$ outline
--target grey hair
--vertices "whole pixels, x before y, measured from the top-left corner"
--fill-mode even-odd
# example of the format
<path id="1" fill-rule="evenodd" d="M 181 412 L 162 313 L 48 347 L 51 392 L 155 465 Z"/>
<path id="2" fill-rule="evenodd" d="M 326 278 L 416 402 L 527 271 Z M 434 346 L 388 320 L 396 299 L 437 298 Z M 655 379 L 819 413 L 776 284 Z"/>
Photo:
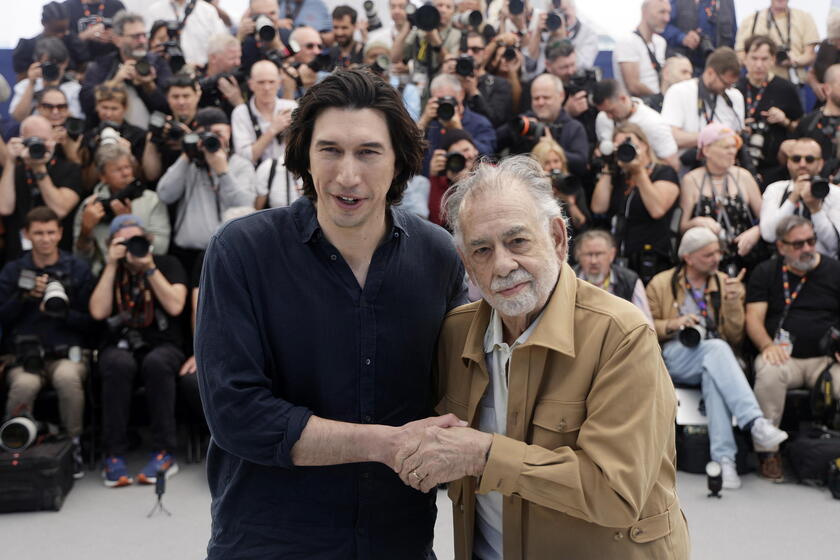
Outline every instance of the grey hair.
<path id="1" fill-rule="evenodd" d="M 456 244 L 462 251 L 465 247 L 460 220 L 460 214 L 465 200 L 468 196 L 492 190 L 501 191 L 509 189 L 512 183 L 518 183 L 526 187 L 532 196 L 542 215 L 546 229 L 551 233 L 551 220 L 560 217 L 567 228 L 566 217 L 560 204 L 555 197 L 550 179 L 536 160 L 531 155 L 518 155 L 504 159 L 495 165 L 485 161 L 480 162 L 474 170 L 463 179 L 454 184 L 445 194 L 441 204 L 443 217 L 452 229 Z"/>
<path id="2" fill-rule="evenodd" d="M 56 37 L 42 37 L 36 41 L 33 57 L 35 61 L 39 61 L 46 54 L 48 61 L 58 64 L 64 63 L 69 60 L 69 52 L 62 40 Z"/>
<path id="3" fill-rule="evenodd" d="M 800 226 L 807 225 L 813 229 L 813 225 L 810 220 L 799 215 L 793 214 L 784 217 L 778 222 L 775 231 L 777 240 L 783 240 L 788 233 L 795 228 Z"/>
<path id="4" fill-rule="evenodd" d="M 221 53 L 231 47 L 239 44 L 239 41 L 232 35 L 226 33 L 218 33 L 210 36 L 207 42 L 207 55 L 209 56 L 214 54 Z"/>
<path id="5" fill-rule="evenodd" d="M 94 159 L 94 162 L 98 171 L 100 172 L 104 171 L 105 166 L 124 157 L 129 157 L 132 155 L 129 149 L 119 144 L 106 144 L 100 146 L 96 151 Z"/>
<path id="6" fill-rule="evenodd" d="M 456 76 L 449 74 L 440 74 L 431 81 L 430 88 L 430 93 L 442 86 L 448 86 L 452 88 L 460 94 L 463 90 L 460 80 Z"/>
<path id="7" fill-rule="evenodd" d="M 141 23 L 145 25 L 145 21 L 142 15 L 134 12 L 129 12 L 126 10 L 122 10 L 114 16 L 112 24 L 114 33 L 119 36 L 123 35 L 125 25 L 131 23 Z"/>
<path id="8" fill-rule="evenodd" d="M 538 80 L 548 80 L 553 84 L 554 88 L 557 93 L 563 93 L 565 89 L 562 79 L 555 75 L 550 73 L 543 73 L 536 77 L 532 82 L 531 88 Z"/>

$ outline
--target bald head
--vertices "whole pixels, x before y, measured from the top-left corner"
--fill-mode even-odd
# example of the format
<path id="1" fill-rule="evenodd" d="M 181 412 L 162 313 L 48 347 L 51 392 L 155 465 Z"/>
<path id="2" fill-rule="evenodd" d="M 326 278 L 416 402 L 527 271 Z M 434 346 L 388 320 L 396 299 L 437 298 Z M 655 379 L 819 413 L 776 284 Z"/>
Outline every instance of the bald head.
<path id="1" fill-rule="evenodd" d="M 296 43 L 299 50 L 295 55 L 295 61 L 306 64 L 312 61 L 321 51 L 323 46 L 319 32 L 313 28 L 308 26 L 302 26 L 295 29 L 290 36 L 290 42 Z"/>
<path id="2" fill-rule="evenodd" d="M 52 125 L 49 120 L 42 116 L 38 115 L 33 115 L 24 119 L 20 127 L 20 134 L 22 138 L 26 138 L 35 136 L 47 140 L 52 140 L 53 130 Z"/>
<path id="3" fill-rule="evenodd" d="M 274 103 L 281 83 L 281 79 L 279 69 L 273 62 L 264 60 L 256 63 L 252 66 L 251 71 L 250 78 L 248 82 L 249 87 L 253 93 L 257 103 L 263 105 L 270 105 Z"/>
<path id="4" fill-rule="evenodd" d="M 555 93 L 564 93 L 564 88 L 562 80 L 558 77 L 552 74 L 544 73 L 534 79 L 531 86 L 532 90 L 536 87 L 551 87 Z"/>
<path id="5" fill-rule="evenodd" d="M 840 79 L 840 64 L 834 64 L 827 69 L 824 76 L 824 83 L 827 85 L 832 85 L 837 83 Z"/>
<path id="6" fill-rule="evenodd" d="M 671 6 L 669 0 L 644 0 L 641 7 L 642 20 L 649 29 L 656 33 L 662 33 L 670 20 L 671 10 Z"/>

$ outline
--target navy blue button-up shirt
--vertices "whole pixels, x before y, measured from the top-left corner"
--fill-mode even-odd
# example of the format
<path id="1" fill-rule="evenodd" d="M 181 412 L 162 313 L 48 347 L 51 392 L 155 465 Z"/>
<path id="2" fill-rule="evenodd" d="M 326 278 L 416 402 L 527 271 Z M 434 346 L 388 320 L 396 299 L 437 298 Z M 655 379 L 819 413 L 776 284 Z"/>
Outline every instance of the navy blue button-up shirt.
<path id="1" fill-rule="evenodd" d="M 435 516 L 434 493 L 425 495 L 404 485 L 390 468 L 378 462 L 321 467 L 295 467 L 290 452 L 312 414 L 335 421 L 399 425 L 432 415 L 432 365 L 439 328 L 448 309 L 465 302 L 464 271 L 447 231 L 393 207 L 389 234 L 373 255 L 363 290 L 340 253 L 321 233 L 312 202 L 302 197 L 290 207 L 264 211 L 229 223 L 212 238 L 205 258 L 197 320 L 196 347 L 201 393 L 212 435 L 207 464 L 214 522 L 207 557 L 231 559 L 258 558 L 426 558 L 431 552 Z"/>

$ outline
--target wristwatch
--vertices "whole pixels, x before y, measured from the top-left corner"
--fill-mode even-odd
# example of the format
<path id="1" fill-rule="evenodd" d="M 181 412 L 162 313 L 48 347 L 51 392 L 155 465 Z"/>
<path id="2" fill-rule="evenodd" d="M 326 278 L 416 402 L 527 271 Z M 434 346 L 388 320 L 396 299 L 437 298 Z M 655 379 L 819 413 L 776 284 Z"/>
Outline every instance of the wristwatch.
<path id="1" fill-rule="evenodd" d="M 144 272 L 144 276 L 147 278 L 151 277 L 158 269 L 158 268 L 153 266 L 153 267 L 149 269 Z"/>
<path id="2" fill-rule="evenodd" d="M 40 181 L 47 177 L 48 173 L 46 172 L 33 172 L 34 179 L 37 181 Z"/>

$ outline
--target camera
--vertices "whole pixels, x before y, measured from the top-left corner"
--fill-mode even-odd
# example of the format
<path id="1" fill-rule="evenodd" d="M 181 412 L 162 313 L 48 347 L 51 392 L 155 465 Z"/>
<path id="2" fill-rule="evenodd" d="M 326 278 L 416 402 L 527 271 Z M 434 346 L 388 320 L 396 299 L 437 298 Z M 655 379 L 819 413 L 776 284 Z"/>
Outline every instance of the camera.
<path id="1" fill-rule="evenodd" d="M 698 346 L 701 341 L 705 339 L 707 333 L 706 328 L 698 324 L 697 325 L 685 326 L 680 330 L 678 337 L 680 343 L 689 348 L 694 348 Z"/>
<path id="2" fill-rule="evenodd" d="M 456 74 L 464 77 L 468 77 L 474 74 L 475 69 L 475 65 L 473 57 L 468 55 L 460 55 L 456 61 L 455 70 Z"/>
<path id="3" fill-rule="evenodd" d="M 565 195 L 573 195 L 577 193 L 581 185 L 580 181 L 576 176 L 566 173 L 559 169 L 552 169 L 549 174 L 552 184 L 553 189 Z"/>
<path id="4" fill-rule="evenodd" d="M 122 126 L 112 121 L 102 121 L 96 128 L 88 140 L 88 147 L 91 152 L 95 152 L 100 145 L 117 144 L 120 137 L 119 130 Z M 102 141 L 106 139 L 108 141 Z"/>
<path id="5" fill-rule="evenodd" d="M 408 20 L 412 27 L 416 27 L 421 30 L 429 32 L 440 26 L 440 13 L 432 4 L 425 4 L 411 12 L 407 7 L 406 11 Z"/>
<path id="6" fill-rule="evenodd" d="M 181 24 L 176 21 L 166 21 L 166 27 L 168 36 L 168 40 L 162 44 L 164 57 L 168 62 L 173 73 L 176 73 L 182 69 L 185 64 L 185 58 L 179 43 L 179 36 L 181 29 Z"/>
<path id="7" fill-rule="evenodd" d="M 564 18 L 562 13 L 556 10 L 547 14 L 546 23 L 546 27 L 549 32 L 553 32 L 563 26 L 564 22 Z"/>
<path id="8" fill-rule="evenodd" d="M 143 184 L 137 179 L 116 193 L 109 196 L 99 196 L 96 201 L 101 203 L 105 214 L 102 221 L 108 224 L 115 216 L 110 203 L 116 200 L 122 203 L 139 198 L 143 195 L 145 188 Z"/>
<path id="9" fill-rule="evenodd" d="M 483 21 L 483 16 L 481 12 L 476 10 L 459 13 L 453 19 L 453 23 L 458 25 L 463 28 L 471 27 L 474 28 L 478 28 Z"/>
<path id="10" fill-rule="evenodd" d="M 36 160 L 40 160 L 45 158 L 47 154 L 47 147 L 45 141 L 38 137 L 29 137 L 23 140 L 23 144 L 28 150 L 30 159 Z"/>
<path id="11" fill-rule="evenodd" d="M 508 5 L 508 10 L 511 15 L 518 15 L 523 13 L 525 7 L 524 0 L 509 0 Z"/>
<path id="12" fill-rule="evenodd" d="M 206 159 L 202 150 L 212 153 L 219 151 L 222 147 L 221 139 L 215 134 L 211 132 L 202 132 L 200 133 L 191 133 L 184 136 L 182 142 L 182 147 L 184 152 L 190 160 L 200 167 L 207 166 Z"/>
<path id="13" fill-rule="evenodd" d="M 459 152 L 452 151 L 446 154 L 446 162 L 443 173 L 450 172 L 454 174 L 457 174 L 464 170 L 466 166 L 466 158 Z"/>
<path id="14" fill-rule="evenodd" d="M 82 119 L 74 117 L 68 117 L 65 121 L 64 126 L 66 130 L 69 137 L 75 140 L 84 133 L 85 125 L 85 121 Z"/>
<path id="15" fill-rule="evenodd" d="M 99 146 L 112 145 L 117 145 L 121 136 L 114 128 L 110 127 L 106 127 L 101 130 L 99 137 Z"/>
<path id="16" fill-rule="evenodd" d="M 134 256 L 140 258 L 148 255 L 151 249 L 151 243 L 144 235 L 136 235 L 124 241 L 120 242 L 120 244 L 126 246 L 127 251 Z"/>
<path id="17" fill-rule="evenodd" d="M 817 176 L 815 176 L 810 179 L 811 187 L 810 185 L 811 194 L 815 199 L 823 200 L 827 197 L 830 191 L 830 183 L 829 179 Z"/>
<path id="18" fill-rule="evenodd" d="M 820 351 L 825 355 L 833 358 L 836 353 L 840 353 L 840 329 L 832 325 L 829 330 L 825 332 L 820 341 Z"/>
<path id="19" fill-rule="evenodd" d="M 323 71 L 328 72 L 333 70 L 333 61 L 328 52 L 321 52 L 313 58 L 310 62 L 306 64 L 313 72 L 319 72 Z M 381 57 L 378 57 L 377 60 L 378 62 Z M 385 55 L 381 55 L 383 56 L 388 57 Z"/>
<path id="20" fill-rule="evenodd" d="M 386 55 L 379 55 L 375 60 L 371 66 L 371 70 L 378 75 L 382 76 L 386 74 L 390 67 L 390 58 Z"/>
<path id="21" fill-rule="evenodd" d="M 49 316 L 58 318 L 62 318 L 66 317 L 69 310 L 69 299 L 64 286 L 59 280 L 51 280 L 47 283 L 43 299 L 44 313 Z"/>
<path id="22" fill-rule="evenodd" d="M 201 143 L 201 147 L 209 153 L 214 153 L 218 151 L 222 148 L 222 144 L 221 140 L 215 133 L 209 132 L 200 132 L 199 136 Z"/>
<path id="23" fill-rule="evenodd" d="M 255 23 L 255 32 L 261 41 L 265 42 L 269 42 L 273 41 L 276 35 L 276 29 L 272 20 L 267 15 L 261 14 L 252 16 L 252 18 Z"/>
<path id="24" fill-rule="evenodd" d="M 637 149 L 629 137 L 616 148 L 616 158 L 619 162 L 628 163 L 636 159 L 637 155 Z"/>
<path id="25" fill-rule="evenodd" d="M 704 60 L 715 50 L 715 48 L 709 36 L 705 34 L 700 34 L 700 41 L 698 45 L 697 49 Z"/>
<path id="26" fill-rule="evenodd" d="M 177 142 L 181 141 L 185 134 L 182 128 L 175 123 L 172 118 L 159 111 L 155 111 L 150 117 L 148 130 L 152 133 L 152 141 L 157 144 L 169 141 Z"/>
<path id="27" fill-rule="evenodd" d="M 496 30 L 493 26 L 488 23 L 483 26 L 481 33 L 486 43 L 490 43 L 496 36 L 497 34 Z"/>
<path id="28" fill-rule="evenodd" d="M 775 64 L 781 66 L 786 62 L 790 60 L 789 51 L 787 48 L 782 47 L 777 50 L 775 57 Z"/>
<path id="29" fill-rule="evenodd" d="M 382 28 L 382 23 L 378 15 L 375 3 L 370 0 L 364 0 L 363 5 L 368 23 L 368 27 L 367 28 L 369 32 Z"/>
<path id="30" fill-rule="evenodd" d="M 512 61 L 517 58 L 517 52 L 515 47 L 508 45 L 504 49 L 502 56 L 503 60 Z"/>
<path id="31" fill-rule="evenodd" d="M 457 100 L 451 96 L 438 97 L 437 119 L 444 122 L 449 121 L 454 117 L 456 110 Z"/>
<path id="32" fill-rule="evenodd" d="M 59 80 L 60 76 L 60 69 L 58 65 L 50 61 L 51 62 L 45 62 L 41 64 L 42 75 L 44 82 L 55 82 Z"/>
<path id="33" fill-rule="evenodd" d="M 199 86 L 202 93 L 202 106 L 220 106 L 222 102 L 225 98 L 218 86 L 219 80 L 224 79 L 235 80 L 237 85 L 244 83 L 246 79 L 241 70 L 238 68 L 231 72 L 224 72 L 211 76 L 207 76 L 201 77 L 198 81 Z"/>
<path id="34" fill-rule="evenodd" d="M 547 125 L 541 122 L 535 118 L 522 115 L 516 117 L 508 123 L 515 135 L 527 138 L 534 141 L 537 141 L 544 136 Z M 551 126 L 552 135 L 556 127 Z"/>
<path id="35" fill-rule="evenodd" d="M 36 286 L 36 281 L 38 276 L 37 272 L 32 270 L 26 269 L 22 269 L 20 272 L 17 285 L 20 290 L 26 292 L 32 291 Z"/>
<path id="36" fill-rule="evenodd" d="M 598 74 L 595 69 L 580 69 L 570 78 L 569 82 L 565 87 L 567 98 L 571 97 L 582 91 L 586 91 L 588 95 L 592 94 L 598 81 Z"/>
<path id="37" fill-rule="evenodd" d="M 11 453 L 18 453 L 22 452 L 28 448 L 35 442 L 38 432 L 38 425 L 30 416 L 17 416 L 9 419 L 0 426 L 0 447 Z"/>
<path id="38" fill-rule="evenodd" d="M 763 151 L 765 143 L 766 135 L 769 129 L 769 125 L 763 121 L 754 121 L 748 124 L 748 129 L 744 131 L 743 138 L 747 153 L 751 160 L 753 168 L 758 168 L 764 157 Z"/>
<path id="39" fill-rule="evenodd" d="M 140 58 L 136 60 L 134 68 L 136 73 L 140 76 L 145 77 L 149 76 L 152 71 L 152 66 L 151 62 L 148 57 L 148 55 L 145 55 Z"/>
<path id="40" fill-rule="evenodd" d="M 45 352 L 39 336 L 35 335 L 17 335 L 14 340 L 16 363 L 23 368 L 24 371 L 35 374 L 43 374 L 45 366 Z"/>

